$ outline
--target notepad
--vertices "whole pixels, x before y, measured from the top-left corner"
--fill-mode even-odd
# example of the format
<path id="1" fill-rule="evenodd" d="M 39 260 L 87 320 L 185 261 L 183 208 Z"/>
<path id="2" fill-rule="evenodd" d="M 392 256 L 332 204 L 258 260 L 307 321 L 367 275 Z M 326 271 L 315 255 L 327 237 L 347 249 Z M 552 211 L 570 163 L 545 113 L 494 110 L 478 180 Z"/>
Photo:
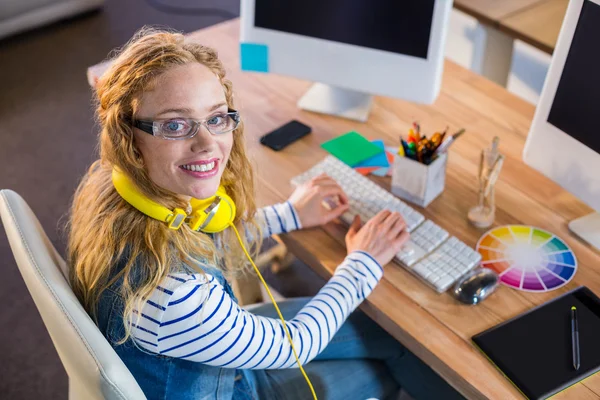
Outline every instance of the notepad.
<path id="1" fill-rule="evenodd" d="M 388 167 L 384 167 L 380 168 L 377 170 L 372 172 L 373 175 L 380 176 L 382 177 L 387 175 L 390 174 L 391 169 L 391 165 L 392 165 L 394 161 L 394 157 L 392 153 L 386 151 L 387 160 L 389 165 Z"/>
<path id="2" fill-rule="evenodd" d="M 354 131 L 352 131 L 333 139 L 322 144 L 321 147 L 348 165 L 352 167 L 356 166 L 359 163 L 385 151 L 376 145 L 375 145 L 358 133 Z"/>
<path id="3" fill-rule="evenodd" d="M 372 173 L 373 173 L 379 169 L 378 167 L 355 167 L 354 170 L 364 176 L 368 175 Z"/>
<path id="4" fill-rule="evenodd" d="M 473 337 L 472 340 L 518 389 L 529 399 L 540 399 L 548 397 L 576 383 L 600 370 L 600 342 L 598 338 L 600 330 L 600 299 L 586 287 L 580 287 L 555 299 Z M 576 306 L 578 314 L 581 365 L 578 371 L 573 367 L 572 356 L 570 322 L 570 308 Z"/>
<path id="5" fill-rule="evenodd" d="M 378 154 L 363 161 L 357 164 L 356 167 L 376 167 L 380 168 L 385 167 L 389 167 L 390 165 L 386 155 L 383 151 Z M 384 144 L 382 140 L 374 140 L 370 143 L 372 143 L 378 147 L 382 150 L 384 150 Z"/>

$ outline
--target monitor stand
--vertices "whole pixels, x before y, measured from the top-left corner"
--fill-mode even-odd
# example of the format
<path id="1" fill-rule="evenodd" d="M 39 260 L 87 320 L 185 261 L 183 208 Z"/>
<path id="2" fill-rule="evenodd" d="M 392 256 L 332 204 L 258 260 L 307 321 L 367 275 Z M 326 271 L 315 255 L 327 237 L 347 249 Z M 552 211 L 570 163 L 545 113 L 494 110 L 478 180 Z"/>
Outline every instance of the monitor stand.
<path id="1" fill-rule="evenodd" d="M 315 83 L 311 87 L 299 100 L 297 104 L 299 108 L 310 111 L 338 116 L 364 122 L 368 119 L 368 115 L 372 104 L 372 95 L 319 83 Z"/>
<path id="2" fill-rule="evenodd" d="M 568 225 L 571 231 L 585 241 L 593 246 L 595 250 L 600 251 L 600 213 L 595 212 L 572 221 Z"/>

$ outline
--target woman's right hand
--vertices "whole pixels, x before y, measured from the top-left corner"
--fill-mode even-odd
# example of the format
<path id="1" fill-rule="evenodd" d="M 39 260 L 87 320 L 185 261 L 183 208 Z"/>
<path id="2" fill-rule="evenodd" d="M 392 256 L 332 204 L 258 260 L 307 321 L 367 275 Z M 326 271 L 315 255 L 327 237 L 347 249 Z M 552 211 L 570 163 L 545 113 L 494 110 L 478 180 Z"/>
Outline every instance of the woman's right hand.
<path id="1" fill-rule="evenodd" d="M 361 227 L 361 221 L 358 214 L 354 219 L 345 237 L 346 245 L 348 253 L 355 251 L 364 251 L 371 255 L 382 266 L 386 266 L 400 250 L 403 245 L 409 238 L 409 234 L 406 230 L 406 225 L 401 215 L 397 212 L 391 212 L 388 210 L 383 210 L 368 221 Z"/>

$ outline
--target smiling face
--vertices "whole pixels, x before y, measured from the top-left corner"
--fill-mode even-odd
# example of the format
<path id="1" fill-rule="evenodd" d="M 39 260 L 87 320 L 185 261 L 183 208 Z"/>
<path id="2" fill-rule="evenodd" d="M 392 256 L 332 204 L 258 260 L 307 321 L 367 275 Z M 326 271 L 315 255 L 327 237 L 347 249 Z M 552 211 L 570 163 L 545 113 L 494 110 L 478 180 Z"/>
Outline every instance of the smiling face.
<path id="1" fill-rule="evenodd" d="M 202 199 L 213 196 L 218 188 L 233 145 L 233 132 L 217 135 L 211 134 L 202 124 L 194 137 L 180 140 L 167 140 L 134 128 L 134 136 L 137 147 L 141 153 L 150 178 L 156 185 L 180 195 L 185 201 L 192 197 Z M 174 67 L 157 77 L 152 89 L 144 92 L 140 99 L 136 119 L 145 121 L 164 120 L 179 118 L 191 118 L 197 120 L 203 120 L 218 114 L 226 113 L 228 109 L 224 89 L 216 75 L 207 67 L 199 63 L 191 63 Z"/>

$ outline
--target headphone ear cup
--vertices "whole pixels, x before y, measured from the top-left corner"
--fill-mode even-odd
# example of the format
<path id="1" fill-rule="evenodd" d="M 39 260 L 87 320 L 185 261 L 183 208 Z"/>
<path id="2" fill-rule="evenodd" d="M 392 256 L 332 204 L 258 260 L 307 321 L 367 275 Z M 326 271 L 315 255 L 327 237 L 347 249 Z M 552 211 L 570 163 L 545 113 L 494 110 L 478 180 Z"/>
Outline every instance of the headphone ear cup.
<path id="1" fill-rule="evenodd" d="M 205 203 L 201 208 L 194 207 L 194 212 L 190 226 L 193 230 L 197 230 L 206 233 L 215 233 L 220 232 L 228 228 L 235 218 L 236 212 L 236 208 L 232 198 L 226 193 L 225 189 L 221 186 L 217 191 L 216 196 L 220 197 L 221 200 L 217 209 L 207 224 L 203 226 L 210 215 L 203 212 L 212 202 L 212 201 L 208 204 Z M 203 204 L 206 200 L 202 200 Z"/>
<path id="2" fill-rule="evenodd" d="M 221 202 L 218 209 L 216 213 L 207 225 L 202 230 L 202 232 L 209 233 L 215 233 L 220 232 L 228 228 L 233 221 L 235 217 L 236 209 L 235 205 L 232 200 L 228 195 L 224 195 L 226 196 L 221 196 Z"/>

